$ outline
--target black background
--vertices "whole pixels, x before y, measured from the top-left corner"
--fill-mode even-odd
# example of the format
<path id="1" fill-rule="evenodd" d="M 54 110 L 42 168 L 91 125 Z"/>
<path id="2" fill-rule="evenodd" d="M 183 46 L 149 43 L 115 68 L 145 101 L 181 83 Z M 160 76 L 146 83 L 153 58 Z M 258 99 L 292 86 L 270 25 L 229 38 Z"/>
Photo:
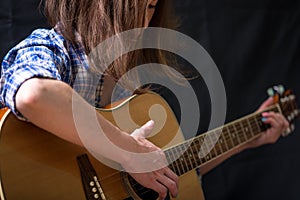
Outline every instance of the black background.
<path id="1" fill-rule="evenodd" d="M 180 31 L 188 35 L 197 41 L 207 50 L 218 67 L 224 81 L 227 97 L 227 122 L 236 119 L 257 109 L 266 97 L 266 89 L 273 85 L 282 84 L 287 88 L 292 88 L 296 95 L 300 95 L 299 77 L 300 73 L 300 2 L 295 0 L 194 0 L 175 0 L 176 10 L 182 21 Z M 203 177 L 203 187 L 207 200 L 254 200 L 263 200 L 267 199 L 280 200 L 300 200 L 299 188 L 300 184 L 300 131 L 299 122 L 296 122 L 296 130 L 289 136 L 280 140 L 275 144 L 245 151 L 229 159 Z M 5 55 L 7 51 L 37 27 L 47 27 L 46 22 L 38 10 L 39 0 L 0 0 L 0 59 Z M 206 100 L 203 100 L 200 106 L 202 115 L 199 131 L 204 133 L 209 119 L 209 111 Z M 207 93 L 203 86 L 203 82 L 196 78 L 192 83 L 197 92 L 199 99 L 207 99 Z M 180 112 L 166 92 L 165 96 L 173 107 L 178 117 Z"/>

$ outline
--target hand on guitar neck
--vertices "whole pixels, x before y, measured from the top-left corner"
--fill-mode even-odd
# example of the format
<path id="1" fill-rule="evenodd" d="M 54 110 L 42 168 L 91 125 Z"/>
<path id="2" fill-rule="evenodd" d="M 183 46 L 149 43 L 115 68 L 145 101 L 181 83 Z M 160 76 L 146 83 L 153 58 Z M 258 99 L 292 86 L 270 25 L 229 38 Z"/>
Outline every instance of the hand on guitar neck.
<path id="1" fill-rule="evenodd" d="M 253 148 L 258 147 L 265 144 L 272 144 L 277 142 L 277 141 L 284 132 L 288 130 L 289 126 L 290 126 L 289 123 L 282 114 L 273 112 L 263 112 L 262 115 L 262 121 L 270 126 L 266 131 L 261 134 L 258 138 L 245 144 L 247 148 Z M 264 102 L 262 104 L 258 110 L 256 112 L 260 112 L 274 104 L 274 99 L 271 97 Z"/>
<path id="2" fill-rule="evenodd" d="M 233 148 L 229 151 L 225 153 L 213 160 L 201 166 L 201 174 L 204 175 L 212 169 L 224 161 L 232 156 L 241 152 L 247 149 L 254 148 L 267 144 L 271 144 L 276 143 L 278 139 L 282 136 L 288 131 L 290 130 L 290 124 L 286 118 L 282 113 L 278 112 L 268 111 L 263 111 L 270 107 L 277 103 L 278 103 L 279 99 L 278 94 L 268 98 L 268 99 L 263 102 L 256 112 L 257 113 L 261 113 L 262 119 L 261 117 L 262 122 L 268 126 L 266 130 L 258 135 L 254 139 Z"/>

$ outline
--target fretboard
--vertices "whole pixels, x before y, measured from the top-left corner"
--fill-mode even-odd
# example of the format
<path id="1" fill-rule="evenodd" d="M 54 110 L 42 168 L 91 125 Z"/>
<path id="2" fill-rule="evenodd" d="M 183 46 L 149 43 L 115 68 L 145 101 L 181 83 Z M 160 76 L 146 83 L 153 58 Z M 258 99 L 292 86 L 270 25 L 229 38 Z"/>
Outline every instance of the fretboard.
<path id="1" fill-rule="evenodd" d="M 164 151 L 167 158 L 170 164 L 169 167 L 179 176 L 185 173 L 202 165 L 242 144 L 254 139 L 260 135 L 264 131 L 269 127 L 266 124 L 262 122 L 262 117 L 261 112 L 248 115 L 240 119 L 234 121 L 223 126 L 203 134 L 172 147 Z M 263 111 L 263 112 L 267 111 L 280 112 L 280 109 L 278 105 L 275 105 L 271 107 Z"/>

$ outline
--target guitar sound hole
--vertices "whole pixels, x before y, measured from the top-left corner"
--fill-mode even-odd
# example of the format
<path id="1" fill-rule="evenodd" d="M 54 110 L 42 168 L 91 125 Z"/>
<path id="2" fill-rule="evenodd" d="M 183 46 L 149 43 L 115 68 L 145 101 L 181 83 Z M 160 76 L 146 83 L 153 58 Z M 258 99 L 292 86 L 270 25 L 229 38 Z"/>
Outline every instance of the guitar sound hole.
<path id="1" fill-rule="evenodd" d="M 158 199 L 159 195 L 154 191 L 150 189 L 146 188 L 141 185 L 130 176 L 129 175 L 127 176 L 129 184 L 133 191 L 140 199 L 145 200 L 154 200 Z M 169 196 L 169 194 L 165 200 L 170 200 Z M 125 200 L 134 200 L 134 198 L 129 198 Z"/>

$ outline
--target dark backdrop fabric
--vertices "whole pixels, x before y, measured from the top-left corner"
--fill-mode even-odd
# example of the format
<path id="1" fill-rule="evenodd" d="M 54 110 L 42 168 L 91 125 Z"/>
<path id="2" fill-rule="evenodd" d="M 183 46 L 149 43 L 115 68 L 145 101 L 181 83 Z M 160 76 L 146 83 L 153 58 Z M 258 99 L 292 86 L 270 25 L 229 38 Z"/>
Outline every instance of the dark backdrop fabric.
<path id="1" fill-rule="evenodd" d="M 195 39 L 208 51 L 218 67 L 222 75 L 226 89 L 227 99 L 227 116 L 226 121 L 228 122 L 256 110 L 262 101 L 267 98 L 266 89 L 273 85 L 282 84 L 287 88 L 292 88 L 296 94 L 300 96 L 300 84 L 299 80 L 300 70 L 300 2 L 295 0 L 218 0 L 199 0 L 195 1 L 189 0 L 181 1 L 176 1 L 178 14 L 182 16 L 181 31 Z M 289 136 L 282 139 L 273 145 L 267 145 L 259 148 L 246 151 L 229 159 L 203 177 L 203 188 L 207 200 L 263 200 L 268 199 L 279 200 L 283 199 L 290 200 L 300 199 L 298 191 L 300 184 L 300 144 L 300 127 L 298 121 L 295 131 Z M 202 83 L 193 82 L 200 98 L 205 97 L 206 93 L 202 93 Z"/>
<path id="2" fill-rule="evenodd" d="M 0 0 L 0 61 L 10 49 L 23 39 L 29 34 L 37 27 L 46 27 L 46 20 L 41 14 L 38 9 L 39 5 L 39 0 Z"/>
<path id="3" fill-rule="evenodd" d="M 200 43 L 209 53 L 221 72 L 226 89 L 227 99 L 227 122 L 233 120 L 256 110 L 262 101 L 267 98 L 265 91 L 268 87 L 278 84 L 283 84 L 288 88 L 292 88 L 296 94 L 300 96 L 300 85 L 298 80 L 300 72 L 300 8 L 298 0 L 218 0 L 175 0 L 176 9 L 182 20 L 180 31 L 188 35 Z M 203 177 L 203 187 L 207 200 L 263 200 L 267 199 L 280 200 L 300 200 L 299 188 L 300 184 L 300 126 L 297 122 L 295 132 L 273 145 L 267 145 L 256 149 L 248 150 L 229 159 Z M 45 20 L 37 9 L 39 0 L 0 0 L 0 59 L 13 46 L 31 32 L 34 28 L 47 26 Z M 201 102 L 201 119 L 199 132 L 206 131 L 210 112 L 207 92 L 205 88 L 205 84 L 201 79 L 191 81 Z M 171 105 L 178 117 L 180 117 L 180 111 L 170 93 L 162 92 Z"/>

